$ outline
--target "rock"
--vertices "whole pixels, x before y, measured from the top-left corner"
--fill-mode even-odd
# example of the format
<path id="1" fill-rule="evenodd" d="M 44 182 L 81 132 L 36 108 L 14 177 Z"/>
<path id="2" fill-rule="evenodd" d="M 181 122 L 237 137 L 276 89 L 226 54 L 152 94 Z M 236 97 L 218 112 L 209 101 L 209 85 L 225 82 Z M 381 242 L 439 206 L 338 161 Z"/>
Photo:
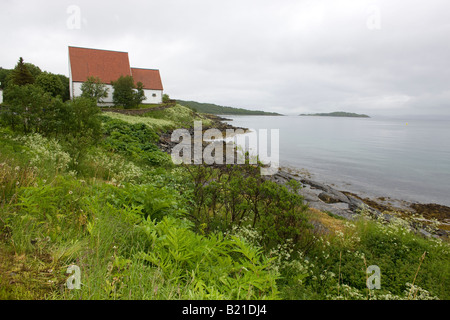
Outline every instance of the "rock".
<path id="1" fill-rule="evenodd" d="M 300 181 L 303 183 L 308 185 L 312 187 L 313 188 L 319 189 L 325 191 L 327 191 L 331 188 L 321 183 L 307 179 L 301 179 Z"/>
<path id="2" fill-rule="evenodd" d="M 321 202 L 309 202 L 309 207 L 319 210 L 323 212 L 329 212 L 336 215 L 349 220 L 353 220 L 354 216 L 354 214 L 349 210 L 343 209 L 338 206 L 336 206 L 333 204 L 328 204 Z"/>
<path id="3" fill-rule="evenodd" d="M 303 196 L 304 200 L 308 202 L 319 202 L 320 200 L 320 199 L 317 194 L 308 189 L 302 188 L 304 189 L 300 189 L 298 193 L 299 194 L 302 196 Z"/>
<path id="4" fill-rule="evenodd" d="M 319 198 L 323 201 L 327 203 L 336 203 L 340 202 L 349 203 L 349 201 L 347 197 L 339 191 L 333 190 L 333 193 L 323 192 L 318 195 Z"/>
<path id="5" fill-rule="evenodd" d="M 308 185 L 312 188 L 321 189 L 324 193 L 321 199 L 325 201 L 326 202 L 331 203 L 340 202 L 349 203 L 349 200 L 347 196 L 341 192 L 331 187 L 321 183 L 307 179 L 302 179 L 301 182 Z"/>
<path id="6" fill-rule="evenodd" d="M 332 204 L 333 208 L 344 210 L 349 210 L 349 205 L 348 203 L 344 203 L 340 202 L 338 203 L 334 203 Z"/>
<path id="7" fill-rule="evenodd" d="M 361 200 L 355 197 L 348 195 L 347 196 L 349 203 L 348 201 L 351 210 L 354 211 L 358 210 L 359 209 L 366 204 Z"/>
<path id="8" fill-rule="evenodd" d="M 422 228 L 419 228 L 417 231 L 418 233 L 426 238 L 431 238 L 433 235 L 427 231 Z"/>

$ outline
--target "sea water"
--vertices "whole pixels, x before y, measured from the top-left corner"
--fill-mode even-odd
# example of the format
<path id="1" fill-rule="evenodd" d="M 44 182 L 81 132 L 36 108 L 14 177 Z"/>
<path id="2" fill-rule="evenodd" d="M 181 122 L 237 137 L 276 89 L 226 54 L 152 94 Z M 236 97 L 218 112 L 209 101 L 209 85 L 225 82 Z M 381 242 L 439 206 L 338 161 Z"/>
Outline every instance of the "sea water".
<path id="1" fill-rule="evenodd" d="M 371 118 L 310 117 L 296 116 L 234 116 L 224 115 L 231 121 L 225 121 L 233 126 L 254 129 L 279 129 L 279 160 L 281 166 L 305 169 L 312 175 L 313 180 L 334 185 L 340 189 L 371 197 L 389 197 L 395 199 L 425 203 L 435 203 L 450 206 L 450 120 L 401 119 L 375 117 Z"/>

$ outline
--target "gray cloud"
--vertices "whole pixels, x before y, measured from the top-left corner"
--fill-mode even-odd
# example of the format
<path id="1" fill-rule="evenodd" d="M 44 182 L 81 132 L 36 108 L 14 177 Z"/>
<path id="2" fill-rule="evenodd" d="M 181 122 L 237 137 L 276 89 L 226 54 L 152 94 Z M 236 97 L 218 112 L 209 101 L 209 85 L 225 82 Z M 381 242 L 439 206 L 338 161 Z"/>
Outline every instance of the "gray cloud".
<path id="1" fill-rule="evenodd" d="M 20 56 L 46 70 L 68 75 L 67 47 L 71 45 L 129 52 L 132 66 L 160 69 L 165 89 L 172 97 L 256 109 L 272 110 L 287 114 L 342 110 L 384 115 L 450 115 L 449 103 L 450 91 L 449 45 L 450 33 L 449 15 L 450 3 L 444 0 L 417 1 L 405 0 L 390 1 L 386 0 L 262 1 L 215 1 L 207 0 L 179 1 L 174 0 L 154 1 L 3 1 L 0 15 L 3 43 L 0 59 L 0 66 L 12 68 Z M 70 29 L 67 21 L 73 17 L 67 10 L 72 5 L 80 9 L 80 28 Z"/>

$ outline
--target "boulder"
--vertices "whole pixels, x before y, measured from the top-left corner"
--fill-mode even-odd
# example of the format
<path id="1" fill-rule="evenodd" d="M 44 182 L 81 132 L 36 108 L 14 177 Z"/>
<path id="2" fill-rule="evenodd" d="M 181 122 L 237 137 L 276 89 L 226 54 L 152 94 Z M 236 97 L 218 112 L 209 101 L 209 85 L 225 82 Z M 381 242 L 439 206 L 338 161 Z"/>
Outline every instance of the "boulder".
<path id="1" fill-rule="evenodd" d="M 318 195 L 319 198 L 323 201 L 327 203 L 338 203 L 340 202 L 349 203 L 349 199 L 342 193 L 338 191 L 331 189 L 331 193 L 329 192 L 323 192 Z"/>
<path id="2" fill-rule="evenodd" d="M 329 204 L 327 204 L 323 202 L 309 202 L 309 207 L 319 210 L 323 212 L 329 212 L 336 215 L 349 220 L 353 220 L 354 215 L 353 214 L 350 210 L 347 210 L 339 207 L 339 205 Z"/>

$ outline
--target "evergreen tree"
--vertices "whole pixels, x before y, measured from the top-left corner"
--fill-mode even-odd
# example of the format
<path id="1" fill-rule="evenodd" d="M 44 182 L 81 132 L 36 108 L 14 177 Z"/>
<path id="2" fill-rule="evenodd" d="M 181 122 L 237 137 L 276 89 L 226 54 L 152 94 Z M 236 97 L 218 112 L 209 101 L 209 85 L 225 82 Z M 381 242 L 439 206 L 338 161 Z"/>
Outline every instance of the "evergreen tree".
<path id="1" fill-rule="evenodd" d="M 30 71 L 28 69 L 24 62 L 22 57 L 20 57 L 19 61 L 16 66 L 12 71 L 11 76 L 11 84 L 13 84 L 21 86 L 28 84 L 33 84 L 34 82 L 34 78 Z"/>

